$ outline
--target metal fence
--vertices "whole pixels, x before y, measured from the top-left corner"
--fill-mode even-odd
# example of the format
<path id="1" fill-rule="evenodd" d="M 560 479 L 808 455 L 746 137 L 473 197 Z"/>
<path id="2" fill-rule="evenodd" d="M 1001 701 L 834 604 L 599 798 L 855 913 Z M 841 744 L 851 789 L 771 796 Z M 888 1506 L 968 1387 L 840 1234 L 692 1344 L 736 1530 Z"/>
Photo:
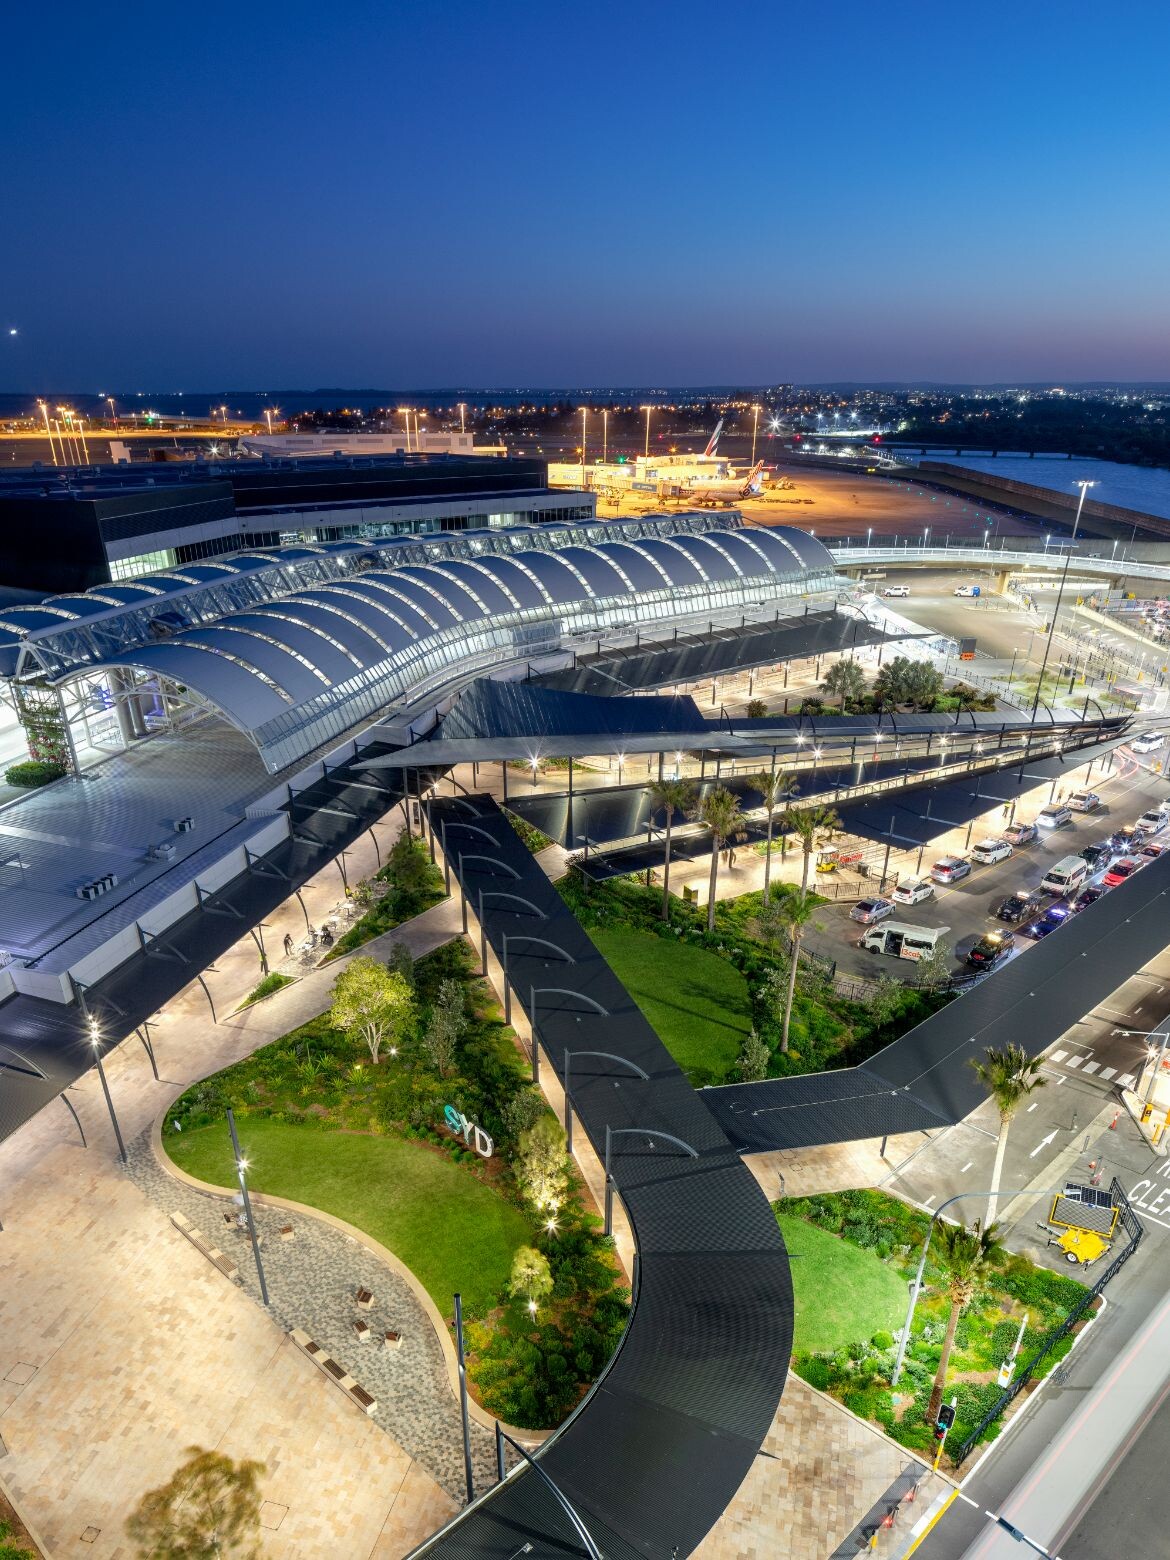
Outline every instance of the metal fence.
<path id="1" fill-rule="evenodd" d="M 1061 1325 L 1046 1336 L 1040 1348 L 1028 1361 L 960 1447 L 954 1457 L 955 1465 L 960 1466 L 986 1431 L 1033 1379 L 1058 1343 L 1070 1333 L 1121 1268 L 1135 1252 L 1144 1235 L 1144 1228 L 1129 1204 L 1118 1180 L 1114 1177 L 1109 1191 L 1114 1204 L 1120 1211 L 1120 1222 L 1130 1239 Z"/>

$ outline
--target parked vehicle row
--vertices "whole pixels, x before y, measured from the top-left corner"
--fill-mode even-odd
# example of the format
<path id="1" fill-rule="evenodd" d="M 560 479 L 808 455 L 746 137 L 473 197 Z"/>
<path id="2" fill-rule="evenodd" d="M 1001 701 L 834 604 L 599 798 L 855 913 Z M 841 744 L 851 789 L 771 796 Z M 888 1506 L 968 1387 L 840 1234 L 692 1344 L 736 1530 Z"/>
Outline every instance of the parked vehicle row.
<path id="1" fill-rule="evenodd" d="M 1085 847 L 1077 854 L 1068 854 L 1049 867 L 1038 886 L 1022 888 L 1004 898 L 992 913 L 1004 926 L 986 931 L 966 954 L 967 965 L 980 970 L 993 969 L 1010 957 L 1017 947 L 1013 930 L 1033 941 L 1041 940 L 1160 854 L 1164 847 L 1150 840 L 1170 823 L 1170 798 L 1159 807 L 1151 807 L 1133 823 L 1120 827 L 1107 839 Z M 932 865 L 928 877 L 904 879 L 886 896 L 873 896 L 860 901 L 849 914 L 868 928 L 859 943 L 865 951 L 914 960 L 934 955 L 949 927 L 918 927 L 893 919 L 900 905 L 916 905 L 936 897 L 936 885 L 953 886 L 971 875 L 974 866 L 999 864 L 1045 833 L 1070 824 L 1074 813 L 1090 814 L 1102 804 L 1099 794 L 1083 788 L 1042 808 L 1034 821 L 1013 822 L 998 836 L 979 841 L 967 855 L 947 854 Z"/>

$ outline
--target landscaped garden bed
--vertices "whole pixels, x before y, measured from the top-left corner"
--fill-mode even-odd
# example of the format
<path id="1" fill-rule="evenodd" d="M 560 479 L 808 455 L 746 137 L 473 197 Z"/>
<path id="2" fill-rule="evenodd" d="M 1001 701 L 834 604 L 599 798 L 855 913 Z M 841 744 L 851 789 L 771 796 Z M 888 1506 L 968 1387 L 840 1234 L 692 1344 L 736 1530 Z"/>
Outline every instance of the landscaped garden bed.
<path id="1" fill-rule="evenodd" d="M 896 1388 L 890 1384 L 898 1331 L 904 1324 L 908 1282 L 913 1278 L 930 1225 L 929 1215 L 881 1192 L 862 1190 L 788 1200 L 774 1207 L 791 1256 L 796 1312 L 793 1364 L 797 1374 L 912 1450 L 932 1454 L 935 1443 L 928 1408 L 951 1309 L 943 1242 L 935 1229 L 901 1378 Z M 1035 1265 L 1025 1257 L 1001 1250 L 992 1252 L 981 1269 L 973 1298 L 960 1311 L 944 1392 L 946 1400 L 956 1399 L 956 1420 L 947 1447 L 960 1447 L 999 1398 L 998 1369 L 1011 1353 L 1026 1315 L 1027 1323 L 1018 1360 L 1023 1363 L 1038 1351 L 1045 1337 L 1058 1330 L 1085 1294 L 1085 1287 L 1074 1278 Z M 1039 1376 L 1051 1370 L 1073 1347 L 1072 1335 L 1055 1343 Z M 987 1429 L 986 1439 L 998 1434 L 998 1421 Z"/>
<path id="2" fill-rule="evenodd" d="M 468 1326 L 469 1378 L 485 1409 L 522 1428 L 549 1429 L 572 1409 L 615 1348 L 625 1324 L 628 1298 L 616 1261 L 565 1155 L 563 1131 L 532 1085 L 510 1029 L 502 1023 L 490 988 L 475 975 L 467 944 L 458 939 L 413 964 L 402 949 L 384 966 L 360 955 L 340 974 L 331 1010 L 184 1093 L 167 1112 L 162 1142 L 177 1166 L 200 1179 L 230 1189 L 235 1177 L 224 1111 L 234 1108 L 254 1190 L 314 1206 L 362 1229 L 394 1253 L 416 1275 L 450 1323 L 453 1293 L 461 1292 Z M 448 1106 L 492 1138 L 491 1158 L 484 1158 L 445 1125 Z"/>
<path id="3" fill-rule="evenodd" d="M 787 1053 L 780 1050 L 782 1009 L 788 969 L 784 936 L 766 918 L 760 891 L 717 904 L 714 933 L 706 931 L 706 912 L 671 896 L 668 922 L 661 919 L 662 892 L 628 878 L 589 886 L 575 873 L 558 883 L 558 888 L 695 1087 L 718 1084 L 750 1076 L 782 1076 L 856 1065 L 949 1001 L 948 995 L 912 989 L 890 980 L 876 983 L 872 998 L 862 1003 L 841 997 L 815 965 L 802 965 L 798 974 Z M 753 1032 L 764 1049 L 759 1054 L 763 1068 L 749 1069 L 745 1043 Z M 772 884 L 773 902 L 798 893 L 793 884 Z M 812 905 L 824 902 L 810 894 Z"/>
<path id="4" fill-rule="evenodd" d="M 419 840 L 403 832 L 397 839 L 384 865 L 368 880 L 358 885 L 351 896 L 365 912 L 337 941 L 328 954 L 326 962 L 337 959 L 439 903 L 445 896 L 443 875 L 430 859 L 427 847 Z"/>

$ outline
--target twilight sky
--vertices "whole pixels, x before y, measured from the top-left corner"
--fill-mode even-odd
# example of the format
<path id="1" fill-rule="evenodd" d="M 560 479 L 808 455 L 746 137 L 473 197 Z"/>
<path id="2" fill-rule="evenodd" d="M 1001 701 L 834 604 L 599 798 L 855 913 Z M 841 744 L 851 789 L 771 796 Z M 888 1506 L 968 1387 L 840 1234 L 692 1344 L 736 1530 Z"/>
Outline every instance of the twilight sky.
<path id="1" fill-rule="evenodd" d="M 1165 108 L 1170 9 L 1159 0 L 1131 0 L 1114 11 L 1086 0 L 990 0 L 978 9 L 900 0 L 892 6 L 624 0 L 572 6 L 516 0 L 336 0 L 331 4 L 62 4 L 12 6 L 0 45 L 0 390 L 664 384 L 896 379 L 995 380 L 1170 379 L 1170 117 Z"/>

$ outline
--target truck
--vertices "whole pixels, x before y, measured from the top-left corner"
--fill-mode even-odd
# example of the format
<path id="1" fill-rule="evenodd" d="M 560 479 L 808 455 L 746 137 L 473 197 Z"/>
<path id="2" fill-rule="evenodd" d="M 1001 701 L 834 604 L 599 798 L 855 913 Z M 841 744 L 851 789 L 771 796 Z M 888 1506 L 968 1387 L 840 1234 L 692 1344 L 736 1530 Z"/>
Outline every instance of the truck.
<path id="1" fill-rule="evenodd" d="M 885 921 L 867 931 L 858 944 L 863 950 L 916 961 L 934 954 L 940 942 L 951 931 L 948 926 L 926 928 L 893 921 Z"/>

